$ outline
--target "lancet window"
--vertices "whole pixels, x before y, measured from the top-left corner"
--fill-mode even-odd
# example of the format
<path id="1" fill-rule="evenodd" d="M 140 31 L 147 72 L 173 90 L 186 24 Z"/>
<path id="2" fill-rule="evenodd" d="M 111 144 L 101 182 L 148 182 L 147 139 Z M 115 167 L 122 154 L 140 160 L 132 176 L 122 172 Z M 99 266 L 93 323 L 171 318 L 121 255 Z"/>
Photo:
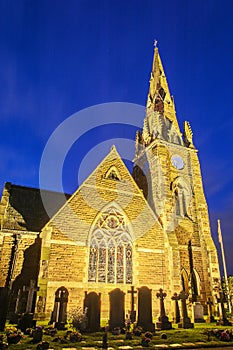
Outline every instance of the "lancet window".
<path id="1" fill-rule="evenodd" d="M 103 213 L 102 213 L 94 226 L 90 239 L 89 258 L 88 281 L 91 282 L 114 283 L 123 283 L 132 284 L 132 239 L 126 223 L 125 216 L 121 214 L 119 210 L 114 207 L 111 207 Z"/>
<path id="2" fill-rule="evenodd" d="M 175 214 L 178 216 L 184 217 L 186 215 L 191 216 L 191 198 L 192 200 L 191 194 L 191 190 L 189 187 L 182 179 L 179 178 L 173 182 L 172 186 L 174 195 L 175 205 Z"/>

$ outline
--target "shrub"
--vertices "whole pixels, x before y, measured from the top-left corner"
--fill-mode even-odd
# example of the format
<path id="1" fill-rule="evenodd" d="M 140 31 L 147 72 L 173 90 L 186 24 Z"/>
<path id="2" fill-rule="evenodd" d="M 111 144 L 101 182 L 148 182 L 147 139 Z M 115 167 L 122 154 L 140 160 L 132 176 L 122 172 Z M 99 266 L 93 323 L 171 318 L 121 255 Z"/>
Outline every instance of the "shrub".
<path id="1" fill-rule="evenodd" d="M 1 342 L 0 340 L 0 350 L 4 350 L 8 349 L 8 343 L 4 342 Z"/>
<path id="2" fill-rule="evenodd" d="M 147 338 L 152 339 L 153 335 L 151 332 L 147 331 L 145 334 L 145 338 Z"/>
<path id="3" fill-rule="evenodd" d="M 18 333 L 13 333 L 11 334 L 10 334 L 7 336 L 7 340 L 9 344 L 15 344 L 19 343 L 22 338 L 22 334 Z"/>
<path id="4" fill-rule="evenodd" d="M 39 343 L 36 348 L 36 350 L 45 350 L 49 349 L 49 343 L 46 341 L 42 341 L 44 342 Z"/>
<path id="5" fill-rule="evenodd" d="M 77 307 L 69 312 L 68 314 L 68 318 L 69 322 L 72 326 L 74 328 L 79 331 L 84 332 L 87 330 L 87 308 L 83 311 L 81 307 Z"/>
<path id="6" fill-rule="evenodd" d="M 142 337 L 141 345 L 144 347 L 149 347 L 149 343 L 151 342 L 151 339 L 149 338 Z"/>
<path id="7" fill-rule="evenodd" d="M 51 326 L 44 329 L 44 334 L 47 335 L 52 336 L 52 337 L 56 335 L 57 333 L 57 329 L 56 329 Z"/>
<path id="8" fill-rule="evenodd" d="M 139 327 L 134 328 L 133 332 L 135 336 L 141 336 L 142 332 L 142 327 L 138 326 Z"/>
<path id="9" fill-rule="evenodd" d="M 126 333 L 125 339 L 128 340 L 132 340 L 133 339 L 133 335 L 132 332 L 128 331 Z"/>
<path id="10" fill-rule="evenodd" d="M 220 340 L 223 341 L 230 341 L 231 337 L 229 332 L 230 331 L 227 330 L 223 331 L 220 335 Z"/>

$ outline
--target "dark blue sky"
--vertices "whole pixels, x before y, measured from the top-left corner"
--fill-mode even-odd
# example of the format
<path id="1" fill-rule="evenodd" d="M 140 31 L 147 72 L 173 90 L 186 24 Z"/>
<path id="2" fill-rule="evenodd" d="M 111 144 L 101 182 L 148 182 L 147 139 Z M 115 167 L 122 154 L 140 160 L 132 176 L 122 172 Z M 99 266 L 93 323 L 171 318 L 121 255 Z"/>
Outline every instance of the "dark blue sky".
<path id="1" fill-rule="evenodd" d="M 213 236 L 216 240 L 217 218 L 221 219 L 229 272 L 233 274 L 232 252 L 233 248 L 232 224 L 233 220 L 233 144 L 232 139 L 233 121 L 232 112 L 233 48 L 232 42 L 233 22 L 233 2 L 229 0 L 194 0 L 161 1 L 153 0 L 113 0 L 109 1 L 73 0 L 44 0 L 22 1 L 0 0 L 0 106 L 1 128 L 0 147 L 1 166 L 0 171 L 1 189 L 5 181 L 28 186 L 39 187 L 39 167 L 41 155 L 49 137 L 59 124 L 72 114 L 84 108 L 97 104 L 109 102 L 128 102 L 145 105 L 147 94 L 153 54 L 153 41 L 156 37 L 171 92 L 175 98 L 178 118 L 181 128 L 184 120 L 190 121 L 194 134 L 194 142 L 199 151 L 205 191 L 210 212 Z M 77 186 L 77 169 L 81 159 L 90 146 L 101 141 L 105 132 L 97 130 L 83 139 L 80 153 L 76 147 L 67 158 L 64 169 L 64 187 L 67 192 L 73 192 Z M 112 133 L 108 130 L 109 136 L 116 137 L 118 130 L 114 129 Z M 129 138 L 134 137 L 134 130 L 129 128 Z"/>

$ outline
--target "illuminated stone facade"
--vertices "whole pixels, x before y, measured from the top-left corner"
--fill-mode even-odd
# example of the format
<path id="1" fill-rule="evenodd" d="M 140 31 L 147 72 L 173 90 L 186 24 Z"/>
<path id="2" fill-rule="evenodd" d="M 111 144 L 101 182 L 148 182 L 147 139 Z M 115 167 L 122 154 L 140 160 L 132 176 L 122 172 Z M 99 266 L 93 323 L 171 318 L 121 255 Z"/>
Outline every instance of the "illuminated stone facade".
<path id="1" fill-rule="evenodd" d="M 185 121 L 183 136 L 180 131 L 176 116 L 173 98 L 171 97 L 157 48 L 155 48 L 154 58 L 143 130 L 136 135 L 136 147 L 133 174 L 130 174 L 114 146 L 106 157 L 73 195 L 67 197 L 67 201 L 57 200 L 60 194 L 48 193 L 54 202 L 54 216 L 49 220 L 44 211 L 39 196 L 39 191 L 9 184 L 5 186 L 0 207 L 1 221 L 0 244 L 1 249 L 0 262 L 0 286 L 12 289 L 11 312 L 20 311 L 20 293 L 30 284 L 30 280 L 36 280 L 39 289 L 31 306 L 37 318 L 47 318 L 57 322 L 59 317 L 55 301 L 63 297 L 65 301 L 63 305 L 68 311 L 78 306 L 83 307 L 85 293 L 95 292 L 101 299 L 101 318 L 107 320 L 109 316 L 109 293 L 118 287 L 124 294 L 124 306 L 126 314 L 132 309 L 130 289 L 132 285 L 135 290 L 144 286 L 150 288 L 152 295 L 152 314 L 155 319 L 159 313 L 159 304 L 156 294 L 161 287 L 167 294 L 165 305 L 170 317 L 174 316 L 171 297 L 175 292 L 179 293 L 182 289 L 189 293 L 190 304 L 197 301 L 205 305 L 208 299 L 216 294 L 220 277 L 216 249 L 211 236 L 207 206 L 203 190 L 202 180 L 198 156 L 192 138 L 192 132 L 189 123 Z M 135 292 L 134 308 L 137 312 L 137 295 Z"/>

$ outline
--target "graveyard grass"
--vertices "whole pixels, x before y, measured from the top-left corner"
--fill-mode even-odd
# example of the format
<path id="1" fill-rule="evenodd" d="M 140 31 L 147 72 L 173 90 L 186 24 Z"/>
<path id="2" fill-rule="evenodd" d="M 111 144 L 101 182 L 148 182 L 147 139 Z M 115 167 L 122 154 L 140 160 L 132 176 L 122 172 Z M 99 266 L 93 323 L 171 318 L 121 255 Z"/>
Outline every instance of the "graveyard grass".
<path id="1" fill-rule="evenodd" d="M 160 331 L 156 330 L 149 347 L 147 348 L 156 349 L 154 348 L 160 349 L 155 345 L 164 344 L 168 346 L 171 344 L 181 344 L 186 343 L 182 347 L 186 349 L 194 347 L 190 344 L 189 346 L 187 343 L 195 343 L 195 347 L 210 347 L 232 345 L 233 341 L 225 342 L 219 340 L 213 336 L 210 336 L 210 340 L 208 340 L 208 331 L 212 329 L 219 329 L 223 330 L 230 327 L 216 326 L 213 324 L 195 324 L 195 329 L 178 329 L 176 325 L 173 325 L 173 329 L 168 331 Z M 51 341 L 54 339 L 51 336 L 43 335 L 43 341 L 48 341 L 50 345 L 49 349 L 59 350 L 69 348 L 84 349 L 89 347 L 102 349 L 101 348 L 103 332 L 98 332 L 91 334 L 83 334 L 83 341 L 74 343 L 63 344 Z M 135 349 L 144 349 L 141 345 L 141 341 L 142 337 L 133 336 L 133 340 L 126 340 L 124 334 L 120 335 L 113 335 L 108 331 L 108 347 L 116 349 L 123 346 L 129 346 Z M 31 344 L 31 338 L 29 336 L 25 336 L 18 344 L 9 345 L 9 350 L 15 350 L 36 349 L 37 344 Z M 57 336 L 64 336 L 67 331 L 58 331 Z M 161 333 L 166 333 L 168 339 L 161 339 Z M 7 325 L 7 328 L 12 326 Z"/>

